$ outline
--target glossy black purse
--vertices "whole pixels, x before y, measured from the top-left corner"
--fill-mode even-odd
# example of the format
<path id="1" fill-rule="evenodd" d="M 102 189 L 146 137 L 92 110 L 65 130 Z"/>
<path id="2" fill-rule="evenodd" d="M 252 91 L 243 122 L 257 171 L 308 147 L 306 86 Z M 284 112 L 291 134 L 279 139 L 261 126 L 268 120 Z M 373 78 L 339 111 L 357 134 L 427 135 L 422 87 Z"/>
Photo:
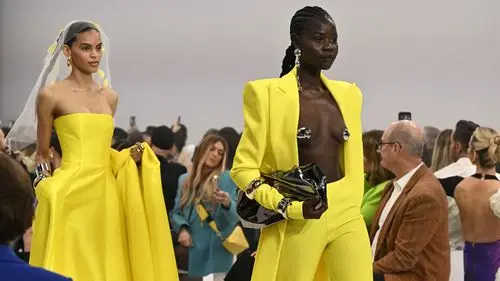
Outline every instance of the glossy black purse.
<path id="1" fill-rule="evenodd" d="M 304 201 L 315 198 L 319 200 L 322 204 L 327 204 L 327 181 L 325 176 L 320 168 L 316 163 L 303 166 L 297 167 L 285 172 L 280 171 L 269 174 L 261 174 L 261 179 L 263 184 L 267 184 L 275 189 L 286 198 L 296 201 Z M 280 213 L 264 208 L 256 201 L 249 198 L 245 192 L 239 190 L 237 208 L 237 212 L 244 227 L 257 229 L 277 223 L 285 219 Z"/>

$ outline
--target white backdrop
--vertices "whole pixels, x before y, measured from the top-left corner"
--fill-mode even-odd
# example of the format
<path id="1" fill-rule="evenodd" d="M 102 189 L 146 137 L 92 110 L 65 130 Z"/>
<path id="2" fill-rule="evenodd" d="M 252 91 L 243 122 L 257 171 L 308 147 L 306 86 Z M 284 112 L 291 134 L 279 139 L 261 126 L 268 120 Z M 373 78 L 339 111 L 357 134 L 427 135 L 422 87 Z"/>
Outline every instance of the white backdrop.
<path id="1" fill-rule="evenodd" d="M 499 101 L 497 82 L 500 77 L 500 0 L 431 0 L 411 1 L 389 0 L 372 1 L 354 0 L 303 1 L 295 0 L 251 1 L 217 0 L 210 1 L 96 0 L 79 1 L 57 0 L 32 1 L 22 0 L 1 0 L 0 26 L 0 120 L 14 119 L 18 115 L 41 69 L 41 64 L 47 48 L 58 32 L 69 20 L 86 19 L 95 21 L 103 27 L 111 41 L 110 56 L 113 85 L 121 97 L 116 119 L 117 125 L 127 128 L 129 115 L 136 115 L 140 127 L 144 129 L 147 124 L 171 124 L 179 114 L 189 130 L 190 141 L 195 143 L 208 127 L 233 126 L 242 129 L 241 92 L 246 80 L 279 75 L 281 68 L 281 61 L 289 41 L 288 28 L 290 18 L 296 10 L 308 4 L 321 5 L 329 11 L 336 21 L 339 29 L 340 52 L 337 62 L 327 75 L 333 78 L 357 82 L 364 93 L 364 129 L 382 128 L 397 117 L 397 112 L 401 110 L 413 111 L 414 119 L 423 125 L 433 124 L 441 128 L 450 127 L 460 118 L 472 119 L 484 125 L 497 127 Z"/>

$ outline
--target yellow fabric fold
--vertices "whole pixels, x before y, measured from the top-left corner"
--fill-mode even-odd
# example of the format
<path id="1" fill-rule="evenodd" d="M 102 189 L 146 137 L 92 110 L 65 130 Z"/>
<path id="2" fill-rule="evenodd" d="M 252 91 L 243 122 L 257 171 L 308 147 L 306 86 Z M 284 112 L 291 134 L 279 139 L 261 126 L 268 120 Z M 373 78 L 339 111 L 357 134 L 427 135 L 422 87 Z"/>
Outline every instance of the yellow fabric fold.
<path id="1" fill-rule="evenodd" d="M 113 167 L 117 167 L 117 182 L 121 192 L 126 222 L 129 253 L 133 281 L 146 280 L 178 280 L 178 275 L 168 218 L 163 198 L 160 170 L 160 164 L 156 156 L 148 145 L 144 143 L 145 149 L 142 158 L 140 167 L 138 168 L 132 158 L 127 156 L 124 163 L 122 153 L 130 155 L 128 150 L 112 155 L 112 159 L 115 158 Z"/>

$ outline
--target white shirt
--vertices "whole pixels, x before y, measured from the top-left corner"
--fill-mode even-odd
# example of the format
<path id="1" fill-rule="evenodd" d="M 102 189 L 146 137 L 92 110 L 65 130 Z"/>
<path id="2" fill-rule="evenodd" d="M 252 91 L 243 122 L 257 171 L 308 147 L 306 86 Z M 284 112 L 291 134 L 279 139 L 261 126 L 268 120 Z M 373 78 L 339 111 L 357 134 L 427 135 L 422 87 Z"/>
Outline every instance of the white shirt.
<path id="1" fill-rule="evenodd" d="M 449 241 L 451 250 L 459 250 L 463 248 L 464 244 L 460 217 L 458 207 L 454 198 L 449 196 L 447 197 L 448 205 L 448 217 L 449 237 Z M 434 175 L 438 178 L 444 179 L 449 177 L 458 176 L 464 178 L 472 176 L 476 173 L 476 166 L 472 164 L 469 158 L 465 157 L 461 157 L 455 162 L 435 172 Z"/>
<path id="2" fill-rule="evenodd" d="M 419 165 L 410 171 L 398 180 L 393 182 L 394 188 L 390 197 L 383 209 L 378 223 L 378 229 L 373 240 L 372 247 L 372 252 L 373 260 L 375 257 L 375 253 L 377 246 L 380 233 L 389 213 L 402 192 L 408 183 L 411 178 L 415 173 L 424 163 L 420 163 Z"/>
<path id="3" fill-rule="evenodd" d="M 496 193 L 489 198 L 490 206 L 494 214 L 499 218 L 500 218 L 500 188 Z M 500 271 L 499 272 L 500 274 Z"/>
<path id="4" fill-rule="evenodd" d="M 462 178 L 473 176 L 476 172 L 476 166 L 472 164 L 472 163 L 469 158 L 465 157 L 461 157 L 463 158 L 460 158 L 455 162 L 439 170 L 434 173 L 434 176 L 438 178 L 446 178 L 454 176 L 464 177 Z"/>

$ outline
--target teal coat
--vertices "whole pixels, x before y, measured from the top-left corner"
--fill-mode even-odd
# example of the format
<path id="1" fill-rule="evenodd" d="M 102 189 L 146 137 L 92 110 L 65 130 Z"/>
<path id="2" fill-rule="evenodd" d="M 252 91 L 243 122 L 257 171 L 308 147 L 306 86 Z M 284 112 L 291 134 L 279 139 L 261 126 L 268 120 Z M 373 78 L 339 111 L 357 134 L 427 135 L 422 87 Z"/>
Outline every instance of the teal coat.
<path id="1" fill-rule="evenodd" d="M 223 246 L 221 240 L 209 226 L 206 222 L 201 222 L 197 213 L 192 204 L 188 204 L 182 209 L 180 209 L 180 201 L 183 191 L 183 184 L 188 174 L 184 174 L 179 177 L 178 185 L 179 184 L 174 208 L 171 213 L 170 218 L 171 224 L 177 234 L 182 226 L 187 226 L 193 242 L 193 247 L 189 249 L 189 257 L 188 272 L 189 276 L 198 277 L 205 276 L 212 273 L 223 273 L 228 272 L 232 265 L 233 257 Z M 229 236 L 239 222 L 239 218 L 236 212 L 236 194 L 237 188 L 230 177 L 228 171 L 224 171 L 219 178 L 219 188 L 224 191 L 229 193 L 232 199 L 228 210 L 219 204 L 211 215 L 214 219 L 223 237 Z M 213 208 L 209 205 L 204 205 L 206 210 L 210 212 Z"/>

